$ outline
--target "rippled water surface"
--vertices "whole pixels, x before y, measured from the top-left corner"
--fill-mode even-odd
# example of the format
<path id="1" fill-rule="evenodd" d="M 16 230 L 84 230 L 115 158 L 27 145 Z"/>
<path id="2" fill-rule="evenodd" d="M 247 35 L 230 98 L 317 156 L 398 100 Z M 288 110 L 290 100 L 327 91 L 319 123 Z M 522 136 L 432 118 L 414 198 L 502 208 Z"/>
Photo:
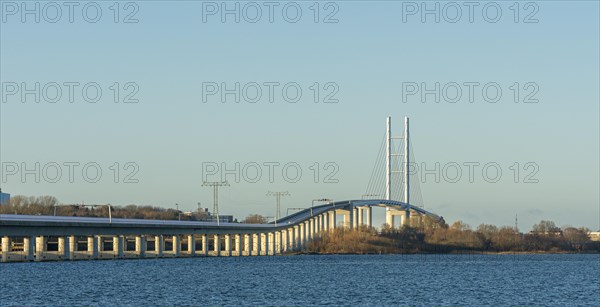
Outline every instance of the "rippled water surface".
<path id="1" fill-rule="evenodd" d="M 170 259 L 28 263 L 0 264 L 0 306 L 34 305 L 39 306 L 57 305 L 61 306 L 84 305 L 88 306 L 141 305 L 253 305 L 437 305 L 486 306 L 515 305 L 566 305 L 597 306 L 600 299 L 600 255 L 381 255 L 377 256 L 289 256 L 267 257 Z"/>

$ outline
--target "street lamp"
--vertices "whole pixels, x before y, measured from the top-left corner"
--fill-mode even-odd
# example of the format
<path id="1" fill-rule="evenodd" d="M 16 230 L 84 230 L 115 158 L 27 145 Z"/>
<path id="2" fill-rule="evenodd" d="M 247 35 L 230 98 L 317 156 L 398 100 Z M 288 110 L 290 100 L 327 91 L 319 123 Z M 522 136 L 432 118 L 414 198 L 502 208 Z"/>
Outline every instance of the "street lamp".
<path id="1" fill-rule="evenodd" d="M 178 214 L 178 220 L 181 221 L 181 212 L 179 210 L 179 206 L 176 202 L 176 206 Z"/>
<path id="2" fill-rule="evenodd" d="M 363 196 L 362 194 L 362 198 L 364 201 L 366 197 L 378 197 L 381 195 L 373 194 L 364 194 Z"/>
<path id="3" fill-rule="evenodd" d="M 314 203 L 318 201 L 319 202 L 333 202 L 333 200 L 331 199 L 326 198 L 322 198 L 320 199 L 313 199 L 312 201 L 310 215 L 313 216 L 313 211 Z"/>

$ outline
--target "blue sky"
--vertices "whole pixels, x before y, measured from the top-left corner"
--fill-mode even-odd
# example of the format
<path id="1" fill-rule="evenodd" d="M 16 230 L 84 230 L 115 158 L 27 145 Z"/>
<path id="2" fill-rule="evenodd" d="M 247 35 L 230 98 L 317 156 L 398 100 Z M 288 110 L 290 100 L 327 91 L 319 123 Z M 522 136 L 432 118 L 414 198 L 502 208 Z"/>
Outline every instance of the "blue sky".
<path id="1" fill-rule="evenodd" d="M 270 183 L 266 173 L 255 183 L 242 180 L 222 189 L 220 211 L 242 217 L 253 212 L 274 216 L 274 198 L 265 196 L 268 191 L 289 191 L 292 196 L 284 198 L 282 207 L 307 207 L 313 198 L 356 199 L 364 194 L 385 128 L 385 116 L 392 116 L 395 134 L 401 134 L 403 116 L 411 117 L 412 142 L 417 161 L 427 165 L 471 162 L 499 164 L 504 176 L 496 183 L 487 182 L 478 170 L 472 183 L 464 176 L 456 183 L 430 178 L 421 184 L 426 207 L 452 221 L 460 219 L 475 226 L 481 223 L 513 225 L 515 213 L 523 230 L 542 219 L 552 219 L 558 224 L 600 228 L 599 165 L 599 6 L 597 1 L 537 1 L 533 7 L 519 2 L 519 22 L 515 23 L 513 2 L 495 2 L 503 12 L 496 23 L 485 21 L 480 9 L 488 2 L 478 2 L 472 24 L 462 1 L 463 15 L 455 24 L 443 20 L 452 17 L 450 6 L 437 24 L 430 14 L 423 23 L 418 15 L 402 15 L 412 2 L 366 1 L 319 2 L 319 22 L 315 24 L 313 2 L 296 2 L 303 12 L 297 23 L 286 22 L 279 9 L 287 2 L 278 2 L 272 24 L 262 1 L 263 14 L 256 24 L 244 21 L 243 17 L 253 18 L 251 6 L 236 24 L 231 14 L 223 23 L 219 15 L 207 15 L 203 23 L 203 8 L 212 3 L 195 1 L 138 1 L 126 8 L 123 1 L 119 7 L 119 23 L 114 23 L 113 1 L 97 2 L 103 13 L 96 24 L 86 21 L 79 10 L 85 3 L 75 7 L 73 24 L 68 21 L 66 7 L 57 23 L 45 22 L 55 16 L 45 2 L 40 2 L 41 23 L 7 13 L 12 7 L 3 0 L 0 45 L 0 74 L 4 102 L 0 102 L 0 159 L 3 164 L 2 191 L 18 195 L 53 195 L 63 202 L 146 204 L 192 210 L 201 202 L 203 207 L 212 207 L 212 190 L 202 186 L 202 163 L 224 163 L 230 168 L 264 162 L 297 163 L 303 171 L 301 180 L 288 183 L 280 174 Z M 424 104 L 416 94 L 403 103 L 403 83 L 415 83 L 432 89 L 437 81 L 443 85 L 470 82 L 498 84 L 503 94 L 497 103 L 487 103 L 479 92 L 469 104 L 463 87 L 463 100 L 453 103 L 427 95 Z M 266 101 L 267 88 L 262 85 L 263 97 L 257 102 L 235 102 L 232 94 L 221 104 L 219 95 L 210 96 L 203 104 L 203 84 L 218 83 L 233 89 L 237 81 L 242 86 L 253 83 L 279 82 L 273 104 Z M 11 83 L 33 88 L 38 81 L 41 88 L 56 81 L 64 93 L 56 104 L 29 94 L 23 104 L 19 93 L 9 96 Z M 39 183 L 31 174 L 21 181 L 23 163 L 33 170 L 36 162 L 52 176 L 52 165 L 62 165 L 62 174 L 55 184 L 42 175 Z M 86 102 L 79 93 L 84 84 L 96 82 L 104 94 L 97 103 Z M 280 95 L 282 86 L 295 81 L 304 93 L 297 103 L 289 103 Z M 81 166 L 97 162 L 103 176 L 93 184 L 82 178 Z M 336 183 L 324 183 L 326 162 L 337 164 Z M 522 182 L 530 170 L 521 169 L 530 161 L 539 167 L 534 183 Z M 136 103 L 125 104 L 122 99 L 136 87 L 122 88 L 128 81 L 137 84 Z M 79 82 L 73 104 L 67 101 L 65 82 Z M 335 84 L 337 103 L 323 103 L 324 96 L 335 89 L 322 87 L 327 83 Z M 135 162 L 137 183 L 122 182 L 135 167 L 123 169 L 127 162 Z M 527 82 L 536 85 L 535 104 L 521 102 L 534 88 L 522 88 Z M 70 183 L 65 162 L 80 163 Z M 321 85 L 319 103 L 313 103 L 313 83 Z M 137 23 L 121 22 L 135 7 Z M 516 184 L 510 167 L 517 161 L 521 168 Z M 336 10 L 337 23 L 323 23 L 324 17 Z M 119 82 L 119 103 L 114 103 L 112 84 Z M 512 84 L 519 83 L 519 103 L 514 103 Z M 312 165 L 319 162 L 319 179 L 314 183 Z M 16 175 L 7 175 L 7 166 L 19 165 Z M 114 162 L 119 164 L 118 182 L 114 182 Z M 529 14 L 539 22 L 523 23 Z M 239 1 L 241 10 L 249 4 Z M 439 2 L 442 11 L 447 2 Z"/>

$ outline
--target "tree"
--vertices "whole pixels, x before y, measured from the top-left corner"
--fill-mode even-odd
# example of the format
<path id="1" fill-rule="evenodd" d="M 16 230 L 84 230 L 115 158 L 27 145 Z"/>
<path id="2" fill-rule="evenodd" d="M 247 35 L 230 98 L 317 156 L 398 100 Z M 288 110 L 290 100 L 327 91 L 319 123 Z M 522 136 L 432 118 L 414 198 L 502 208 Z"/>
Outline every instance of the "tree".
<path id="1" fill-rule="evenodd" d="M 571 247 L 581 251 L 583 245 L 589 241 L 589 235 L 588 237 L 589 230 L 583 227 L 578 229 L 573 227 L 567 227 L 563 229 L 563 236 L 565 240 Z"/>
<path id="2" fill-rule="evenodd" d="M 532 229 L 532 233 L 533 232 L 540 235 L 552 235 L 559 234 L 561 229 L 557 227 L 553 221 L 546 220 L 542 220 L 537 224 L 533 225 Z"/>
<path id="3" fill-rule="evenodd" d="M 242 223 L 253 224 L 263 224 L 268 222 L 267 218 L 261 215 L 257 214 L 250 214 L 252 215 L 248 215 L 242 222 Z"/>

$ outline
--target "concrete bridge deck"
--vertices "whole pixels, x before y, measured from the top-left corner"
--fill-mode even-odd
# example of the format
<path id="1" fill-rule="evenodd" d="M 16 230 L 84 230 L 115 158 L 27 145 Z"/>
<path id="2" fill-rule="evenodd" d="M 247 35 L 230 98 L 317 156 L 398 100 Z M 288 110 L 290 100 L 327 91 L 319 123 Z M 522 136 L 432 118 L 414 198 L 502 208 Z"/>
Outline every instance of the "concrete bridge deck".
<path id="1" fill-rule="evenodd" d="M 54 216 L 0 215 L 1 262 L 25 261 L 105 259 L 159 257 L 228 256 L 247 256 L 274 255 L 300 250 L 311 240 L 336 227 L 356 228 L 361 225 L 372 226 L 372 206 L 387 207 L 386 221 L 393 226 L 395 214 L 401 216 L 401 225 L 408 224 L 409 220 L 418 221 L 423 216 L 428 216 L 438 221 L 443 218 L 423 209 L 400 202 L 387 200 L 348 200 L 321 205 L 305 209 L 268 224 L 221 223 L 211 222 L 101 218 Z M 338 224 L 338 215 L 343 218 Z"/>

